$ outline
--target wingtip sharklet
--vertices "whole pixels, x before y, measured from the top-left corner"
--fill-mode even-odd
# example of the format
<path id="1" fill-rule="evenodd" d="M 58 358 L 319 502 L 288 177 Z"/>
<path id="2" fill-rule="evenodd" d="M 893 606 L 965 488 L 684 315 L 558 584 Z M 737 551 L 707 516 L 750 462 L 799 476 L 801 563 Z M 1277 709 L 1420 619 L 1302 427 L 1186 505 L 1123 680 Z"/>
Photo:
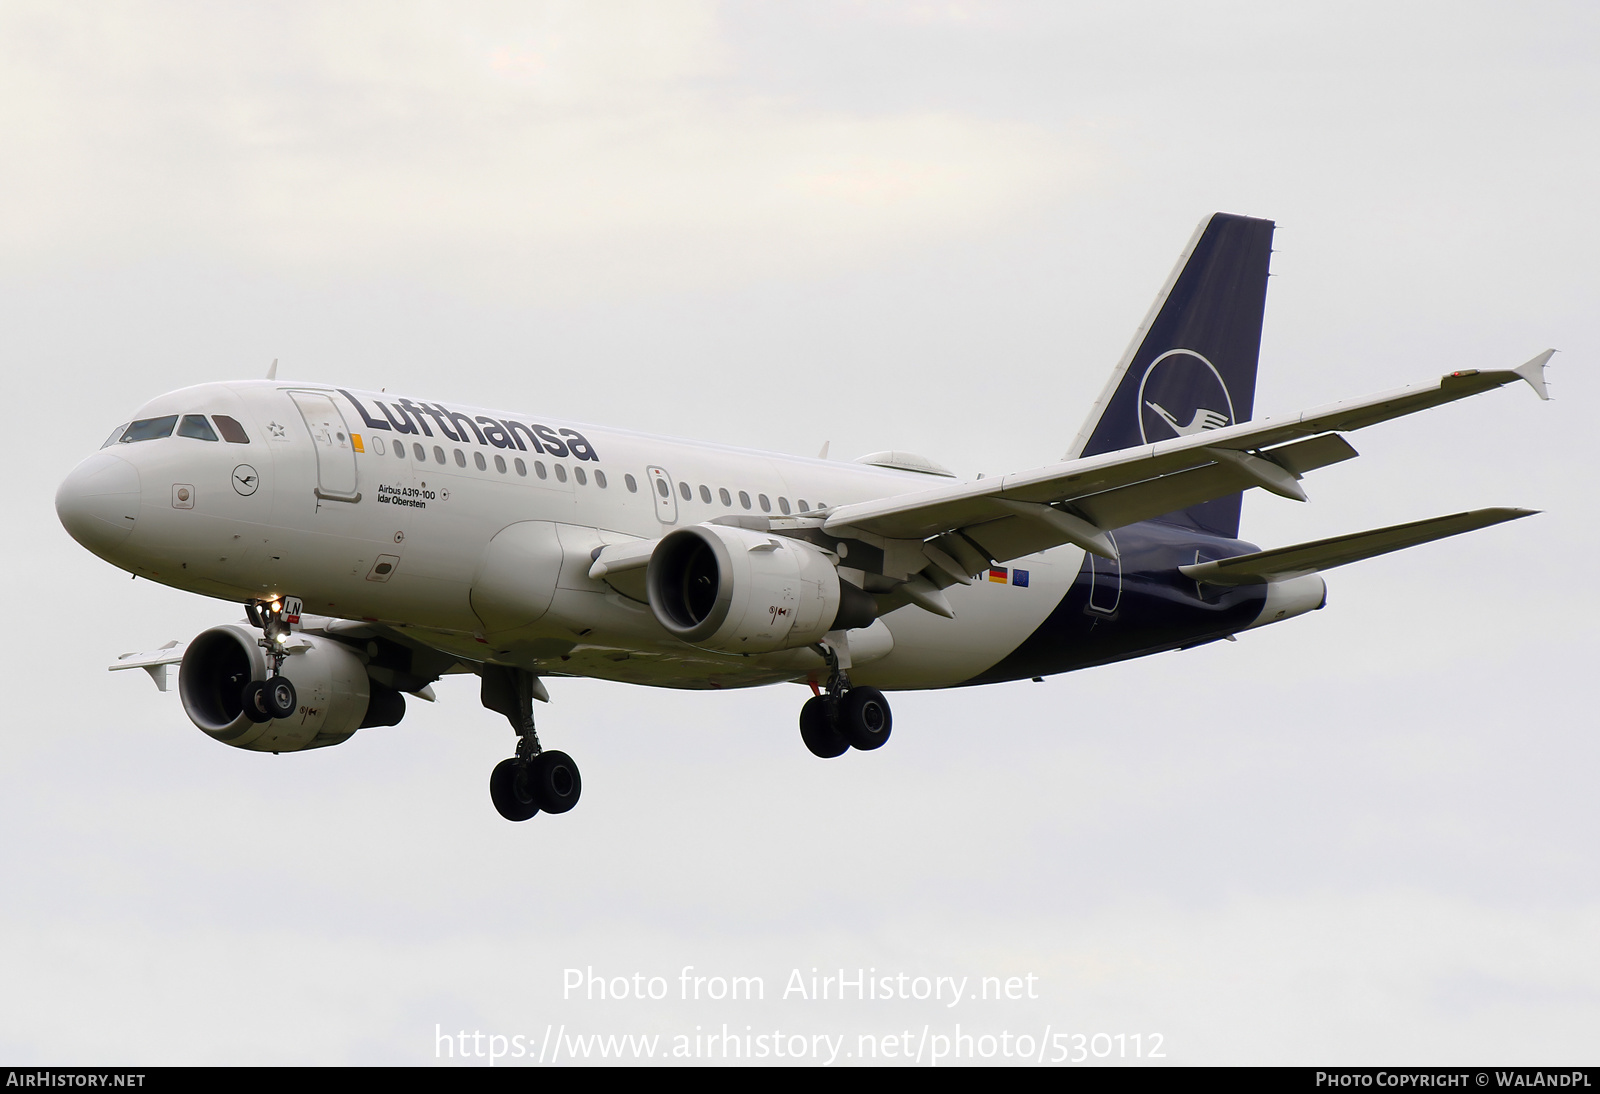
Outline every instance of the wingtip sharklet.
<path id="1" fill-rule="evenodd" d="M 1549 401 L 1549 396 L 1544 375 L 1544 370 L 1555 351 L 1552 347 L 1543 352 L 1512 371 L 1519 377 L 1529 384 L 1542 400 Z"/>

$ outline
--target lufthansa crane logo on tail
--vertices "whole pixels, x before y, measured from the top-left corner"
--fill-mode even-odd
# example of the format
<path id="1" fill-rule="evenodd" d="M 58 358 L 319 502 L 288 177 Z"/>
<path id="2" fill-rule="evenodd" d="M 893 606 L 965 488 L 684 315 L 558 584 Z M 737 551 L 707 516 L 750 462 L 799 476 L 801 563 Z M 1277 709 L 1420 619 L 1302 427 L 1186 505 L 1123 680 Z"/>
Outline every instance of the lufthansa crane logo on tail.
<path id="1" fill-rule="evenodd" d="M 1236 422 L 1230 393 L 1217 368 L 1202 355 L 1192 350 L 1179 348 L 1163 352 L 1146 368 L 1138 393 L 1140 429 L 1143 443 L 1151 443 L 1225 427 Z"/>

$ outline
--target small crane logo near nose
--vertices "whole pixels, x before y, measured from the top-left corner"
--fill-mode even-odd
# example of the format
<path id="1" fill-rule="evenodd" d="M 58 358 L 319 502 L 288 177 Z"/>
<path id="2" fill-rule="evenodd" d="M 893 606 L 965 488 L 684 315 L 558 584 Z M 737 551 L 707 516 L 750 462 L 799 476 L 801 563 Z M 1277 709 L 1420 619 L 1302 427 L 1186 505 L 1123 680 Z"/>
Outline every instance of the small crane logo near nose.
<path id="1" fill-rule="evenodd" d="M 233 487 L 240 496 L 249 496 L 255 493 L 260 483 L 255 468 L 247 464 L 241 464 L 234 469 L 232 476 Z"/>

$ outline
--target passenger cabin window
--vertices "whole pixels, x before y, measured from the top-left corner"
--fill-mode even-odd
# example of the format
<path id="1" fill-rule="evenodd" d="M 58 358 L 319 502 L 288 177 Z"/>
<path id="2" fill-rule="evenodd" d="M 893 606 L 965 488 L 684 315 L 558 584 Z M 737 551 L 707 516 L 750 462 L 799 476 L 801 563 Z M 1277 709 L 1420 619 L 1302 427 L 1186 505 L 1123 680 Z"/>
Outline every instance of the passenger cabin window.
<path id="1" fill-rule="evenodd" d="M 482 471 L 486 470 L 486 461 L 484 455 L 480 452 L 474 452 L 474 461 L 476 469 Z"/>
<path id="2" fill-rule="evenodd" d="M 712 503 L 712 496 L 708 486 L 702 484 L 699 488 L 699 492 L 702 502 L 708 504 Z"/>
<path id="3" fill-rule="evenodd" d="M 763 512 L 771 512 L 771 503 L 768 497 L 763 494 L 759 494 L 758 499 L 760 507 Z"/>
<path id="4" fill-rule="evenodd" d="M 742 507 L 747 510 L 751 508 L 751 499 L 747 492 L 741 490 L 738 495 Z"/>
<path id="5" fill-rule="evenodd" d="M 686 501 L 692 500 L 692 489 L 687 482 L 680 482 L 679 489 L 681 497 Z"/>
<path id="6" fill-rule="evenodd" d="M 101 447 L 104 448 L 109 446 L 118 442 L 127 429 L 130 423 L 123 423 L 113 430 Z"/>
<path id="7" fill-rule="evenodd" d="M 504 457 L 497 454 L 494 459 L 497 472 L 501 474 L 505 474 L 507 470 L 507 466 Z"/>
<path id="8" fill-rule="evenodd" d="M 406 456 L 405 443 L 397 440 L 394 444 L 394 451 L 397 457 L 398 458 L 403 460 Z"/>
<path id="9" fill-rule="evenodd" d="M 443 466 L 446 462 L 446 456 L 441 446 L 433 446 L 433 452 L 436 462 Z"/>
<path id="10" fill-rule="evenodd" d="M 554 464 L 554 470 L 557 481 L 563 483 L 567 481 L 567 472 L 565 466 L 560 464 Z"/>
<path id="11" fill-rule="evenodd" d="M 548 473 L 546 468 L 542 461 L 535 461 L 533 467 L 538 478 L 542 480 L 548 478 Z"/>
<path id="12" fill-rule="evenodd" d="M 780 496 L 778 500 L 779 507 L 782 514 L 787 515 L 791 514 L 791 509 L 790 504 L 786 498 Z"/>
<path id="13" fill-rule="evenodd" d="M 246 444 L 250 443 L 249 437 L 239 422 L 235 419 L 226 415 L 213 415 L 213 419 L 225 442 L 239 444 Z"/>
<path id="14" fill-rule="evenodd" d="M 454 449 L 454 458 L 458 467 L 466 467 L 466 459 L 461 449 Z"/>
<path id="15" fill-rule="evenodd" d="M 417 462 L 426 462 L 427 457 L 423 446 L 419 443 L 414 442 L 412 446 L 414 458 Z"/>
<path id="16" fill-rule="evenodd" d="M 124 432 L 119 443 L 130 443 L 165 438 L 171 435 L 178 421 L 177 415 L 133 421 Z"/>
<path id="17" fill-rule="evenodd" d="M 629 492 L 637 492 L 638 488 L 637 481 L 630 472 L 625 475 L 625 485 Z"/>
<path id="18" fill-rule="evenodd" d="M 804 513 L 810 511 L 807 502 L 803 499 L 798 499 L 797 503 L 800 512 Z"/>
<path id="19" fill-rule="evenodd" d="M 519 476 L 525 477 L 527 473 L 525 462 L 520 458 L 514 458 L 514 464 L 516 471 Z"/>
<path id="20" fill-rule="evenodd" d="M 579 485 L 587 485 L 587 480 L 585 470 L 581 467 L 574 468 L 574 475 Z"/>
<path id="21" fill-rule="evenodd" d="M 732 507 L 732 499 L 729 491 L 725 488 L 719 488 L 719 497 L 722 504 L 726 507 Z"/>
<path id="22" fill-rule="evenodd" d="M 604 472 L 597 469 L 594 473 L 595 482 L 599 488 L 603 489 L 607 488 L 607 478 Z"/>

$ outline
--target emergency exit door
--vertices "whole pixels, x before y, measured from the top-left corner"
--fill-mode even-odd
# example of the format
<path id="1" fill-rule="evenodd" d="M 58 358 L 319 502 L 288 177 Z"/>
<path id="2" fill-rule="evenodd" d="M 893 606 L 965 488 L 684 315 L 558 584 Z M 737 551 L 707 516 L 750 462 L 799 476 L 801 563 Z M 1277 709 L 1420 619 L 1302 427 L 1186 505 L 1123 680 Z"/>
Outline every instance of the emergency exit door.
<path id="1" fill-rule="evenodd" d="M 678 520 L 677 501 L 674 491 L 672 478 L 662 467 L 650 466 L 647 470 L 647 481 L 654 496 L 658 520 L 664 524 L 673 524 Z"/>

